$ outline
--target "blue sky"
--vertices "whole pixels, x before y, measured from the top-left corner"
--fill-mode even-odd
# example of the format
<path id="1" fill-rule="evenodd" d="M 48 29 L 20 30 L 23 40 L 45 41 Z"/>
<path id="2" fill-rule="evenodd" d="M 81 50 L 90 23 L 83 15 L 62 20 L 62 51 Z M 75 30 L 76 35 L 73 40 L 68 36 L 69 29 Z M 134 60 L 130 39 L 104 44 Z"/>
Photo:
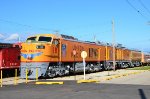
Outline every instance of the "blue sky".
<path id="1" fill-rule="evenodd" d="M 55 33 L 55 31 L 59 31 L 60 34 L 72 35 L 81 40 L 92 41 L 94 40 L 94 34 L 96 39 L 105 42 L 112 42 L 112 24 L 111 22 L 114 18 L 115 25 L 116 42 L 124 45 L 130 48 L 134 48 L 146 51 L 150 51 L 150 25 L 147 24 L 150 20 L 150 12 L 148 12 L 150 9 L 149 4 L 150 6 L 150 0 L 0 0 L 0 42 L 16 42 L 19 35 L 21 41 L 25 41 L 26 38 L 31 35 L 45 33 Z"/>

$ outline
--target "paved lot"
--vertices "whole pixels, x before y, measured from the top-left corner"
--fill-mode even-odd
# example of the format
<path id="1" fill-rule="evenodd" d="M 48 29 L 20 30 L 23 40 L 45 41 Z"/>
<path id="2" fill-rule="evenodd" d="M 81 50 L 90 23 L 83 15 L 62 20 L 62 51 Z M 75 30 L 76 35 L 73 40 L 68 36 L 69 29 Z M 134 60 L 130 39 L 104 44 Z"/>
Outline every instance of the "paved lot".
<path id="1" fill-rule="evenodd" d="M 86 83 L 78 84 L 74 81 L 64 81 L 64 85 L 36 85 L 32 82 L 31 82 L 27 84 L 20 84 L 16 86 L 5 86 L 1 88 L 0 89 L 0 99 L 60 99 L 58 98 L 65 99 L 150 99 L 150 83 L 147 82 L 150 82 L 150 72 L 142 72 L 144 73 L 134 75 L 126 76 L 128 77 L 126 78 L 131 77 L 129 80 L 124 79 L 125 77 L 113 79 L 113 80 L 109 80 L 105 82 L 101 83 Z M 140 78 L 142 79 L 144 77 L 146 78 L 137 82 L 142 82 L 142 83 L 136 84 L 133 83 L 138 81 L 136 80 Z M 110 81 L 117 80 L 118 80 L 119 83 L 113 82 Z M 148 83 L 146 84 L 148 85 L 143 85 L 143 83 Z M 133 76 L 135 77 L 132 78 L 132 76 Z M 110 82 L 112 82 L 111 83 L 107 83 Z M 124 83 L 127 82 L 129 83 Z M 130 84 L 129 82 L 130 80 Z"/>
<path id="2" fill-rule="evenodd" d="M 76 84 L 74 83 L 69 81 L 69 82 L 63 85 L 34 85 L 30 84 L 26 85 L 22 84 L 18 86 L 6 86 L 0 89 L 0 99 L 60 99 L 58 98 L 65 99 L 149 99 L 150 97 L 150 86 L 148 85 L 134 85 L 112 84 L 101 84 L 103 83 L 97 84 L 90 83 L 82 84 Z"/>

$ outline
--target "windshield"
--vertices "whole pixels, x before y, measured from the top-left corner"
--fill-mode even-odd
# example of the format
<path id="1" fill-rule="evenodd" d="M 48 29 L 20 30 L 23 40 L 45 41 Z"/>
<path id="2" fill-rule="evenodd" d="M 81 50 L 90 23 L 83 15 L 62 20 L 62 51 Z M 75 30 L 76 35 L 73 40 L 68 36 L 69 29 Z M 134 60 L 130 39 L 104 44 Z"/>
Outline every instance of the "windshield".
<path id="1" fill-rule="evenodd" d="M 49 37 L 40 36 L 38 41 L 39 41 L 51 42 L 51 39 L 53 38 Z"/>
<path id="2" fill-rule="evenodd" d="M 27 38 L 26 42 L 51 42 L 52 38 L 50 37 L 48 37 L 40 36 L 38 40 L 37 41 L 37 37 L 31 37 Z"/>
<path id="3" fill-rule="evenodd" d="M 28 42 L 29 41 L 33 42 L 36 41 L 36 37 L 29 37 L 29 39 L 28 37 L 26 41 Z"/>

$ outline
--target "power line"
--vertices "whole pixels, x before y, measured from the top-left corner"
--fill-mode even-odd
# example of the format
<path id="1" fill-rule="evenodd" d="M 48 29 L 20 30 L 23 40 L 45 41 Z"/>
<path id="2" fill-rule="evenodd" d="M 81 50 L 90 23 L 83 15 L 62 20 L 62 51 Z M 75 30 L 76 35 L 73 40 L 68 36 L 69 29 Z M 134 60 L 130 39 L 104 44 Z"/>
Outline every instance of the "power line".
<path id="1" fill-rule="evenodd" d="M 138 0 L 140 4 L 144 7 L 149 14 L 150 14 L 150 11 L 141 0 Z"/>
<path id="2" fill-rule="evenodd" d="M 141 10 L 139 10 L 128 1 L 130 0 L 126 0 L 126 1 L 135 11 L 141 15 L 144 19 L 148 20 L 150 20 L 139 11 Z"/>
<path id="3" fill-rule="evenodd" d="M 17 22 L 6 20 L 0 18 L 0 21 L 3 22 L 11 24 L 13 24 L 24 27 L 31 28 L 35 28 L 40 30 L 49 31 L 56 31 L 53 29 L 44 28 L 40 27 L 37 27 L 29 25 L 22 24 Z"/>

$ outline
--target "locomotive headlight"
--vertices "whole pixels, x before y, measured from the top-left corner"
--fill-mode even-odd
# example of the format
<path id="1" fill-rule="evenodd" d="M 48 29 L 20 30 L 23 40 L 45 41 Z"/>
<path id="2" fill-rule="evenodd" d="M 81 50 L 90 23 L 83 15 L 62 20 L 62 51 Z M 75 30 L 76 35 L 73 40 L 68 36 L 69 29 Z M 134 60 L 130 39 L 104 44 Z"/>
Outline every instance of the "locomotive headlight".
<path id="1" fill-rule="evenodd" d="M 43 45 L 37 45 L 36 48 L 39 49 L 45 49 L 45 46 Z"/>

